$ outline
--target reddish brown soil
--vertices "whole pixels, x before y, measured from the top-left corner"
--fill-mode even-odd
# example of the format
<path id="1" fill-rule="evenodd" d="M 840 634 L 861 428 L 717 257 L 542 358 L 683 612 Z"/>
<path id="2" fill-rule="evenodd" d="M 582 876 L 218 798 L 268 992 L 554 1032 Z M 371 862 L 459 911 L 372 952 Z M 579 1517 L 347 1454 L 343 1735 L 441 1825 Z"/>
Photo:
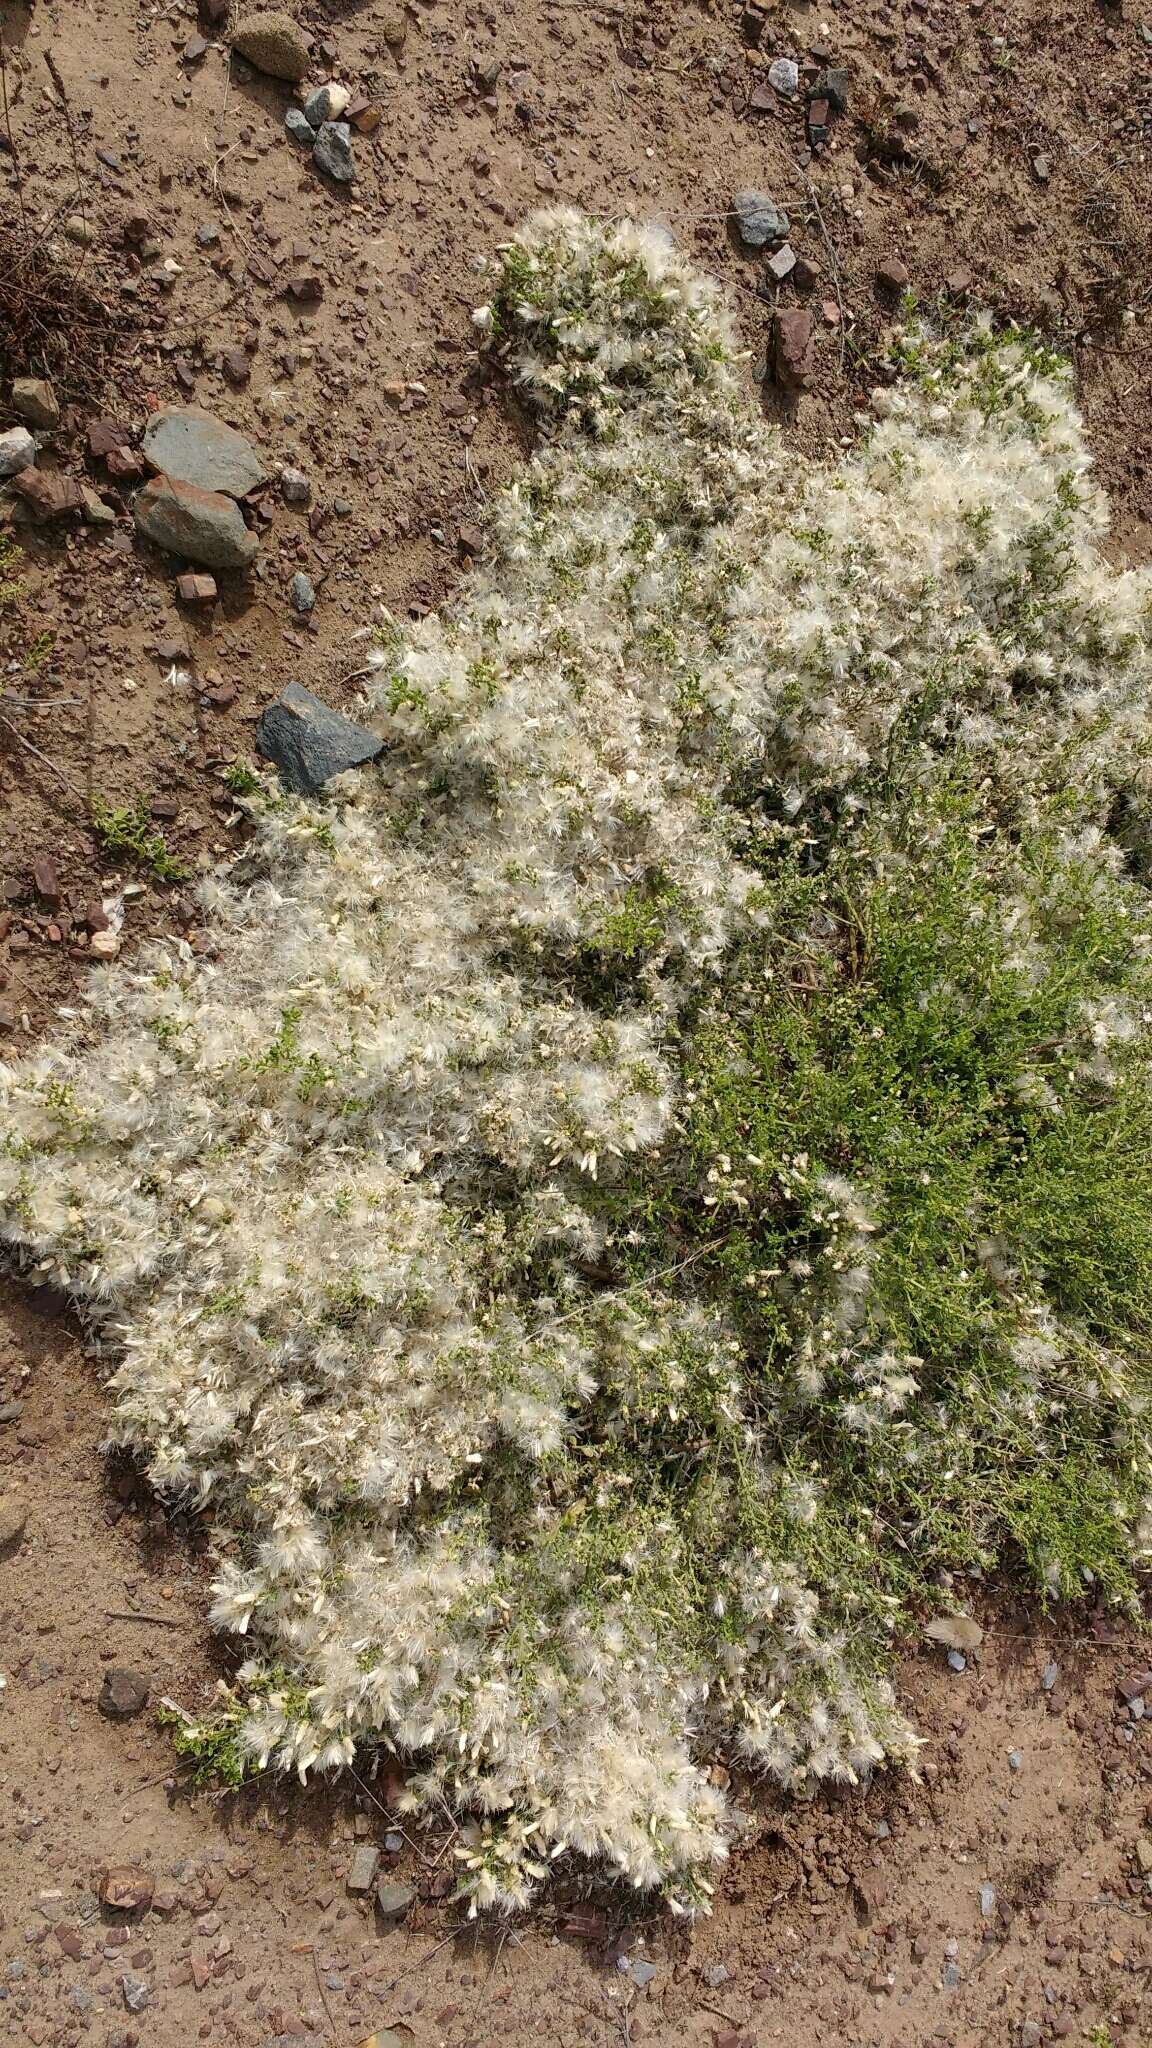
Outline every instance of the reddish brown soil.
<path id="1" fill-rule="evenodd" d="M 543 199 L 659 218 L 732 289 L 754 368 L 770 321 L 761 263 L 738 252 L 726 223 L 731 193 L 755 185 L 790 208 L 794 245 L 821 273 L 809 296 L 820 329 L 814 387 L 790 413 L 768 392 L 797 463 L 833 450 L 866 402 L 891 306 L 874 284 L 878 263 L 899 257 L 925 303 L 967 271 L 973 303 L 1038 326 L 1072 354 L 1099 469 L 1113 496 L 1117 558 L 1147 560 L 1152 523 L 1148 132 L 1152 114 L 1152 10 L 1140 0 L 934 0 L 768 8 L 758 51 L 736 4 L 415 0 L 398 60 L 378 0 L 300 0 L 301 20 L 336 52 L 316 64 L 380 95 L 386 109 L 351 193 L 324 188 L 283 137 L 287 89 L 227 63 L 219 46 L 186 66 L 193 8 L 3 2 L 12 152 L 0 154 L 0 222 L 26 213 L 129 322 L 106 390 L 74 408 L 54 444 L 61 468 L 88 472 L 118 513 L 114 527 L 19 527 L 23 597 L 0 611 L 0 1024 L 13 1051 L 51 1030 L 90 972 L 84 911 L 131 877 L 124 946 L 155 930 L 198 930 L 191 892 L 114 870 L 90 832 L 88 797 L 148 798 L 171 845 L 194 870 L 228 855 L 240 833 L 220 770 L 252 755 L 255 716 L 291 675 L 338 702 L 354 697 L 355 635 L 382 602 L 402 617 L 445 598 L 482 503 L 523 457 L 528 429 L 473 351 L 474 260 Z M 204 1703 L 231 1653 L 208 1635 L 197 1531 L 167 1520 L 99 1450 L 105 1410 L 97 1372 L 55 1307 L 9 1288 L 0 1347 L 0 1401 L 24 1399 L 18 1421 L 0 1425 L 0 1499 L 29 1507 L 24 1541 L 0 1562 L 0 2031 L 34 2043 L 356 2041 L 385 2025 L 418 2048 L 489 2041 L 844 2044 L 844 2048 L 977 2048 L 1060 2039 L 1136 2044 L 1152 2039 L 1152 1931 L 1134 1859 L 1152 1789 L 1146 1724 L 1125 1719 L 1116 1683 L 1151 1658 L 1140 1638 L 1097 1633 L 1082 1616 L 1041 1622 L 995 1607 L 980 1667 L 952 1675 L 934 1651 L 907 1663 L 900 1684 L 928 1740 L 922 1784 L 884 1779 L 866 1795 L 790 1806 L 748 1790 L 749 1828 L 706 1924 L 628 1920 L 625 1900 L 559 1901 L 505 1937 L 461 1933 L 443 1894 L 451 1837 L 424 1839 L 394 1859 L 422 1896 L 402 1928 L 383 1930 L 343 1884 L 357 1828 L 383 1833 L 389 1782 L 301 1796 L 263 1783 L 238 1800 L 190 1796 L 150 1715 L 112 1723 L 95 1706 L 105 1665 L 129 1664 L 190 1708 Z M 311 475 L 318 519 L 267 496 L 260 569 L 202 617 L 177 603 L 172 563 L 141 548 L 83 433 L 104 412 L 139 430 L 150 403 L 179 401 L 176 359 L 192 365 L 195 399 L 249 431 L 270 465 L 293 462 Z M 851 71 L 851 107 L 810 164 L 798 109 L 752 112 L 748 97 L 772 57 L 818 50 Z M 92 1907 L 93 1888 L 108 1861 L 147 1865 L 172 1906 L 124 1930 Z M 320 591 L 310 628 L 292 621 L 286 584 L 304 566 Z M 324 280 L 318 305 L 291 309 L 281 281 L 304 265 Z M 122 230 L 146 214 L 160 252 L 141 266 Z M 37 897 L 32 862 L 54 860 L 65 900 Z M 250 382 L 236 390 L 219 367 L 232 347 L 249 351 Z M 616 1967 L 621 1954 L 657 1964 L 644 1990 Z M 143 2012 L 125 2010 L 124 1971 L 151 1987 Z M 147 276 L 168 255 L 182 267 L 169 293 Z M 77 212 L 94 235 L 86 252 L 60 232 Z M 55 102 L 48 51 L 68 93 L 70 125 Z"/>

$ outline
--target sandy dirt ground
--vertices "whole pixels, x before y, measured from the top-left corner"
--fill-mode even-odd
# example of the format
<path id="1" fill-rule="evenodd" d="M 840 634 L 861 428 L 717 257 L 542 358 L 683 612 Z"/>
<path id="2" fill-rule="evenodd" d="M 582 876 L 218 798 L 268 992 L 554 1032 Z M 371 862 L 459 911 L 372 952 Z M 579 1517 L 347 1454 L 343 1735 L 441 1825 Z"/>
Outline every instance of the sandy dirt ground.
<path id="1" fill-rule="evenodd" d="M 385 604 L 401 620 L 447 600 L 482 541 L 483 507 L 531 446 L 531 427 L 474 347 L 477 263 L 528 210 L 558 201 L 661 220 L 732 292 L 754 383 L 776 305 L 810 307 L 817 331 L 813 384 L 797 403 L 758 385 L 797 465 L 833 453 L 867 407 L 902 272 L 928 312 L 965 305 L 1035 325 L 1072 356 L 1094 451 L 1113 502 L 1115 558 L 1146 562 L 1152 536 L 1151 7 L 1140 0 L 861 0 L 757 8 L 692 0 L 506 0 L 506 4 L 303 0 L 293 10 L 312 39 L 312 82 L 337 77 L 383 109 L 375 133 L 355 136 L 356 183 L 325 183 L 284 133 L 292 90 L 227 57 L 227 27 L 180 4 L 0 2 L 8 111 L 0 143 L 0 229 L 17 216 L 110 311 L 104 388 L 59 376 L 64 415 L 39 460 L 95 488 L 108 516 L 20 524 L 0 493 L 0 531 L 19 545 L 18 593 L 0 604 L 0 1029 L 5 1055 L 35 1044 L 82 995 L 106 901 L 125 893 L 122 947 L 173 929 L 205 948 L 191 883 L 243 838 L 224 771 L 252 760 L 258 712 L 294 676 L 334 703 L 354 704 L 358 634 Z M 748 1823 L 709 1919 L 687 1929 L 614 1894 L 553 1893 L 533 1919 L 504 1931 L 461 1929 L 451 1892 L 451 1829 L 409 1841 L 396 1821 L 394 1769 L 307 1794 L 262 1781 L 237 1798 L 191 1790 L 152 1711 L 164 1695 L 197 1710 L 234 1659 L 206 1628 L 203 1535 L 101 1454 L 107 1412 L 99 1374 L 58 1301 L 5 1282 L 0 1308 L 0 2032 L 36 2044 L 177 2048 L 190 2041 L 359 2043 L 379 2028 L 405 2044 L 700 2042 L 703 2048 L 1018 2048 L 1064 2039 L 1127 2048 L 1152 2040 L 1152 1766 L 1141 1679 L 1152 1707 L 1152 1642 L 1087 1610 L 1046 1619 L 991 1600 L 981 1657 L 953 1673 L 937 1649 L 909 1654 L 899 1682 L 926 1740 L 921 1783 L 883 1776 L 867 1793 L 796 1804 L 741 1786 Z M 256 567 L 202 606 L 178 598 L 174 562 L 133 535 L 131 491 L 89 447 L 89 428 L 107 417 L 137 441 L 150 410 L 191 401 L 247 432 L 271 476 L 247 513 L 260 538 Z M 89 826 L 92 796 L 144 807 L 190 879 L 172 884 L 110 858 Z M 803 281 L 776 285 L 729 224 L 732 194 L 751 186 L 787 207 Z M 391 1925 L 346 1885 L 353 1854 L 367 1842 L 416 1902 Z M 848 103 L 813 149 L 802 87 L 825 64 L 848 70 Z M 153 1903 L 131 1914 L 100 1905 L 103 1872 L 120 1864 L 147 1873 Z M 100 1710 L 104 1673 L 122 1667 L 147 1680 L 148 1703 L 124 1720 Z M 766 75 L 782 55 L 801 65 L 800 95 L 782 101 Z M 288 583 L 302 569 L 318 591 L 309 620 L 293 615 Z M 281 467 L 308 475 L 309 503 L 282 502 Z M 0 365 L 0 432 L 12 421 L 9 361 Z"/>

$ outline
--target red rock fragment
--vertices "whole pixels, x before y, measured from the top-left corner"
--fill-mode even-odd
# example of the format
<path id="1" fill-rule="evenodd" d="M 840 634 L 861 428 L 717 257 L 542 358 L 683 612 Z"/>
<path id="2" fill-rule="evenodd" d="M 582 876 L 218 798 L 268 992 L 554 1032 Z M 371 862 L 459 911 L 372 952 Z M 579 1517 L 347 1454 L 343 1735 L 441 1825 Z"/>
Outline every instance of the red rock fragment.
<path id="1" fill-rule="evenodd" d="M 791 308 L 777 312 L 773 332 L 773 361 L 776 378 L 785 387 L 794 390 L 805 389 L 811 377 L 813 345 L 813 322 L 811 313 L 801 308 Z"/>
<path id="2" fill-rule="evenodd" d="M 211 575 L 186 572 L 177 576 L 177 587 L 179 596 L 184 602 L 196 604 L 214 601 L 218 595 L 216 581 Z"/>
<path id="3" fill-rule="evenodd" d="M 24 501 L 36 517 L 47 520 L 62 516 L 66 512 L 82 509 L 83 503 L 82 489 L 74 478 L 55 473 L 30 468 L 11 478 L 11 487 Z"/>
<path id="4" fill-rule="evenodd" d="M 48 904 L 54 907 L 59 905 L 62 899 L 62 892 L 53 862 L 49 857 L 41 855 L 34 860 L 32 866 L 32 878 L 37 894 Z"/>
<path id="5" fill-rule="evenodd" d="M 888 256 L 879 263 L 875 272 L 877 286 L 882 290 L 897 293 L 904 291 L 909 283 L 909 272 L 905 264 L 896 256 Z"/>
<path id="6" fill-rule="evenodd" d="M 90 454 L 94 457 L 103 458 L 129 445 L 131 440 L 130 430 L 120 422 L 109 416 L 91 422 L 87 431 L 87 441 Z"/>

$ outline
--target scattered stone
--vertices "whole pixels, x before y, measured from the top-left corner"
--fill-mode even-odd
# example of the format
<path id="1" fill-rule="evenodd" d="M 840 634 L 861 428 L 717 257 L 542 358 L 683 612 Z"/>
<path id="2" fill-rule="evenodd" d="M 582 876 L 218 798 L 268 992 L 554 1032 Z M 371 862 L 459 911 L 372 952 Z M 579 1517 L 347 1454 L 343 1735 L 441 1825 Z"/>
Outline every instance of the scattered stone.
<path id="1" fill-rule="evenodd" d="M 22 1400 L 16 1399 L 0 1404 L 0 1424 L 13 1424 L 21 1419 L 24 1409 L 24 1404 Z"/>
<path id="2" fill-rule="evenodd" d="M 620 1973 L 629 1977 L 637 1987 L 644 1988 L 654 1979 L 657 1973 L 655 1965 L 643 1959 L 620 1955 L 617 1959 L 617 1968 Z"/>
<path id="3" fill-rule="evenodd" d="M 886 1840 L 890 1838 L 891 1834 L 891 1828 L 889 1823 L 884 1819 L 880 1819 L 877 1823 L 875 1831 L 876 1840 Z"/>
<path id="4" fill-rule="evenodd" d="M 264 708 L 256 729 L 257 745 L 262 754 L 276 765 L 284 783 L 297 794 L 314 795 L 334 776 L 376 758 L 384 748 L 382 738 L 328 707 L 297 683 L 291 681 L 278 699 Z"/>
<path id="5" fill-rule="evenodd" d="M 1059 1666 L 1054 1662 L 1049 1662 L 1043 1668 L 1040 1681 L 1042 1690 L 1047 1693 L 1051 1693 L 1056 1687 L 1059 1677 Z"/>
<path id="6" fill-rule="evenodd" d="M 202 34 L 195 34 L 186 43 L 181 53 L 182 61 L 187 64 L 199 63 L 205 56 L 209 47 L 207 39 Z"/>
<path id="7" fill-rule="evenodd" d="M 147 1981 L 128 1972 L 124 1972 L 120 1980 L 124 2003 L 129 2012 L 138 2013 L 144 2010 L 151 2002 L 151 1991 Z"/>
<path id="8" fill-rule="evenodd" d="M 979 1888 L 979 1902 L 981 1915 L 985 1919 L 991 1919 L 995 1913 L 997 1901 L 997 1893 L 995 1888 L 990 1882 L 984 1882 Z"/>
<path id="9" fill-rule="evenodd" d="M 745 40 L 751 47 L 757 47 L 761 40 L 766 21 L 765 13 L 759 8 L 749 5 L 743 11 L 741 27 Z"/>
<path id="10" fill-rule="evenodd" d="M 206 248 L 216 246 L 220 240 L 220 229 L 217 223 L 209 221 L 198 225 L 196 231 L 196 239 L 198 246 Z"/>
<path id="11" fill-rule="evenodd" d="M 316 590 L 311 580 L 304 571 L 297 571 L 292 577 L 289 588 L 289 595 L 292 606 L 299 616 L 307 616 L 314 608 L 316 601 Z"/>
<path id="12" fill-rule="evenodd" d="M 182 601 L 193 604 L 212 602 L 217 598 L 218 591 L 215 579 L 210 575 L 191 572 L 183 572 L 177 578 L 177 590 Z"/>
<path id="13" fill-rule="evenodd" d="M 346 119 L 360 134 L 369 135 L 375 132 L 379 126 L 383 115 L 383 105 L 359 93 L 350 102 L 346 111 Z"/>
<path id="14" fill-rule="evenodd" d="M 772 86 L 782 97 L 790 99 L 796 96 L 799 84 L 799 67 L 793 59 L 778 58 L 769 66 L 768 77 Z"/>
<path id="15" fill-rule="evenodd" d="M 1018 1773 L 1022 1769 L 1023 1761 L 1022 1753 L 1018 1750 L 1014 1749 L 1008 1753 L 1007 1759 L 1010 1770 L 1014 1773 Z"/>
<path id="16" fill-rule="evenodd" d="M 18 416 L 35 428 L 50 431 L 58 425 L 61 417 L 59 404 L 52 386 L 47 380 L 30 377 L 18 377 L 13 381 L 11 403 Z"/>
<path id="17" fill-rule="evenodd" d="M 287 504 L 307 504 L 311 497 L 311 483 L 305 473 L 293 467 L 287 467 L 281 472 L 280 485 L 282 497 Z"/>
<path id="18" fill-rule="evenodd" d="M 310 44 L 297 23 L 285 11 L 269 10 L 244 15 L 232 31 L 231 41 L 233 49 L 248 60 L 254 67 L 270 76 L 295 83 L 305 78 L 310 62 Z"/>
<path id="19" fill-rule="evenodd" d="M 782 283 L 789 277 L 796 267 L 796 257 L 790 245 L 786 242 L 780 249 L 766 259 L 766 269 L 776 282 Z"/>
<path id="20" fill-rule="evenodd" d="M 381 1880 L 376 1887 L 376 1904 L 383 1917 L 387 1919 L 397 1919 L 407 1913 L 417 1896 L 414 1887 L 404 1883 Z"/>
<path id="21" fill-rule="evenodd" d="M 1021 2026 L 1019 2039 L 1021 2048 L 1041 2048 L 1044 2038 L 1043 2029 L 1036 2021 L 1026 2020 Z"/>
<path id="22" fill-rule="evenodd" d="M 968 269 L 960 268 L 950 273 L 945 280 L 945 287 L 950 296 L 960 298 L 967 296 L 973 288 L 973 275 Z"/>
<path id="23" fill-rule="evenodd" d="M 42 855 L 34 859 L 32 865 L 32 878 L 34 887 L 38 895 L 51 907 L 57 907 L 62 902 L 62 892 L 54 864 L 50 857 Z"/>
<path id="24" fill-rule="evenodd" d="M 814 99 L 809 102 L 807 117 L 808 140 L 814 145 L 828 140 L 830 107 L 827 99 Z"/>
<path id="25" fill-rule="evenodd" d="M 21 1546 L 27 1528 L 27 1509 L 11 1501 L 0 1500 L 0 1557 L 15 1555 Z"/>
<path id="26" fill-rule="evenodd" d="M 805 256 L 797 256 L 792 274 L 793 285 L 800 291 L 811 291 L 819 280 L 819 269 Z"/>
<path id="27" fill-rule="evenodd" d="M 284 124 L 291 139 L 302 147 L 311 150 L 315 142 L 315 132 L 302 110 L 295 106 L 291 106 L 286 110 Z"/>
<path id="28" fill-rule="evenodd" d="M 962 1981 L 962 1974 L 958 1965 L 954 1961 L 949 1961 L 944 1964 L 941 1974 L 941 1981 L 944 1989 L 953 1989 L 958 1987 Z"/>
<path id="29" fill-rule="evenodd" d="M 96 491 L 86 484 L 80 484 L 82 502 L 81 509 L 83 517 L 88 524 L 108 526 L 115 526 L 117 517 L 116 511 L 102 499 Z"/>
<path id="30" fill-rule="evenodd" d="M 466 525 L 460 527 L 457 539 L 458 552 L 463 560 L 472 561 L 484 553 L 484 534 L 478 527 Z"/>
<path id="31" fill-rule="evenodd" d="M 297 274 L 288 279 L 285 288 L 287 295 L 299 301 L 309 303 L 319 301 L 323 294 L 323 279 L 313 271 Z"/>
<path id="32" fill-rule="evenodd" d="M 90 956 L 102 960 L 111 960 L 117 957 L 121 947 L 121 941 L 118 935 L 110 930 L 99 930 L 92 933 L 88 949 Z"/>
<path id="33" fill-rule="evenodd" d="M 355 177 L 355 167 L 351 146 L 351 130 L 346 122 L 335 120 L 326 122 L 317 130 L 313 161 L 321 170 L 338 182 L 352 182 Z"/>
<path id="34" fill-rule="evenodd" d="M 1138 1836 L 1134 1845 L 1135 1858 L 1139 1871 L 1144 1875 L 1152 1874 L 1152 1838 L 1145 1836 Z"/>
<path id="35" fill-rule="evenodd" d="M 35 469 L 25 469 L 11 478 L 11 488 L 24 502 L 36 518 L 46 520 L 57 518 L 69 512 L 83 510 L 83 491 L 76 479 L 56 472 L 46 472 Z"/>
<path id="36" fill-rule="evenodd" d="M 112 417 L 104 417 L 91 423 L 87 430 L 87 443 L 90 454 L 96 458 L 106 458 L 109 454 L 131 444 L 131 433 L 129 428 Z"/>
<path id="37" fill-rule="evenodd" d="M 249 383 L 251 375 L 251 364 L 248 356 L 242 348 L 232 347 L 225 351 L 221 359 L 221 366 L 225 379 L 235 388 L 243 388 Z"/>
<path id="38" fill-rule="evenodd" d="M 814 100 L 824 100 L 839 113 L 847 112 L 850 81 L 848 69 L 840 67 L 831 67 L 821 71 L 813 85 L 810 96 Z"/>
<path id="39" fill-rule="evenodd" d="M 950 1670 L 956 1673 L 964 1673 L 967 1669 L 967 1658 L 957 1650 L 949 1650 L 947 1657 L 947 1663 Z"/>
<path id="40" fill-rule="evenodd" d="M 109 475 L 116 480 L 133 481 L 142 478 L 145 473 L 145 466 L 141 457 L 135 450 L 128 448 L 118 448 L 110 451 L 105 460 Z"/>
<path id="41" fill-rule="evenodd" d="M 120 1912 L 131 1912 L 147 1910 L 153 1900 L 154 1880 L 149 1872 L 137 1866 L 114 1866 L 106 1869 L 101 1876 L 98 1894 L 100 1903 L 109 1909 Z"/>
<path id="42" fill-rule="evenodd" d="M 7 478 L 35 465 L 36 445 L 32 435 L 26 427 L 15 427 L 0 434 L 0 478 Z"/>
<path id="43" fill-rule="evenodd" d="M 773 330 L 773 361 L 776 378 L 783 386 L 797 391 L 805 388 L 811 378 L 814 326 L 811 314 L 805 309 L 793 308 L 776 313 Z"/>
<path id="44" fill-rule="evenodd" d="M 250 532 L 233 497 L 199 488 L 195 485 L 162 475 L 153 478 L 137 495 L 133 511 L 138 531 L 163 549 L 213 569 L 235 569 L 249 567 L 257 552 L 257 537 Z"/>
<path id="45" fill-rule="evenodd" d="M 1141 1671 L 1117 1681 L 1117 1691 L 1121 1699 L 1129 1704 L 1152 1689 L 1152 1669 Z"/>
<path id="46" fill-rule="evenodd" d="M 789 234 L 789 217 L 769 196 L 753 191 L 737 193 L 732 203 L 732 211 L 742 240 L 748 247 L 757 248 L 784 241 Z"/>
<path id="47" fill-rule="evenodd" d="M 402 9 L 390 8 L 385 11 L 381 23 L 382 34 L 389 47 L 395 51 L 403 48 L 407 37 L 407 19 Z"/>
<path id="48" fill-rule="evenodd" d="M 910 279 L 907 267 L 898 257 L 891 256 L 885 258 L 878 264 L 875 275 L 876 284 L 880 289 L 894 294 L 902 292 L 908 287 Z"/>
<path id="49" fill-rule="evenodd" d="M 128 1719 L 142 1711 L 149 1697 L 149 1681 L 144 1675 L 124 1668 L 110 1668 L 105 1672 L 98 1703 L 99 1709 L 106 1717 L 114 1719 Z"/>
<path id="50" fill-rule="evenodd" d="M 732 1973 L 726 1964 L 720 1962 L 707 1967 L 704 1972 L 704 1982 L 710 1989 L 717 1989 L 730 1980 Z"/>
<path id="51" fill-rule="evenodd" d="M 340 83 L 331 81 L 309 92 L 302 108 L 307 121 L 314 130 L 319 130 L 325 123 L 339 121 L 345 113 L 351 98 L 349 90 Z"/>
<path id="52" fill-rule="evenodd" d="M 81 247 L 91 246 L 96 240 L 95 231 L 82 215 L 72 214 L 67 217 L 64 223 L 64 232 L 71 241 Z"/>
<path id="53" fill-rule="evenodd" d="M 1032 169 L 1039 183 L 1045 183 L 1049 181 L 1051 174 L 1051 166 L 1049 158 L 1045 155 L 1039 154 L 1032 159 Z"/>
<path id="54" fill-rule="evenodd" d="M 221 493 L 240 499 L 267 481 L 267 473 L 248 438 L 200 406 L 172 407 L 158 411 L 150 417 L 143 439 L 143 454 L 150 468 L 175 483 L 192 485 L 205 492 Z"/>
<path id="55" fill-rule="evenodd" d="M 380 1862 L 380 1853 L 375 1844 L 365 1843 L 355 1850 L 347 1876 L 347 1889 L 353 1894 L 366 1894 L 372 1889 Z"/>

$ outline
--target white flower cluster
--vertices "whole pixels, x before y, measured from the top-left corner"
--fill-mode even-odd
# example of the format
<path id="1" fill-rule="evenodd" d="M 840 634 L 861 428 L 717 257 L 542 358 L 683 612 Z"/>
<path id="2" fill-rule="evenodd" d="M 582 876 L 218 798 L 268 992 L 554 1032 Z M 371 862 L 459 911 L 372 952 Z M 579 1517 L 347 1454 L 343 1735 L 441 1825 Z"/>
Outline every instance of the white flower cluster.
<path id="1" fill-rule="evenodd" d="M 482 325 L 552 424 L 552 438 L 494 510 L 490 554 L 455 608 L 382 652 L 367 711 L 385 752 L 323 803 L 268 803 L 242 873 L 207 884 L 215 953 L 197 961 L 177 942 L 94 977 L 83 1030 L 0 1072 L 0 1237 L 29 1270 L 71 1292 L 114 1357 L 115 1440 L 136 1450 L 159 1489 L 213 1505 L 219 1557 L 214 1620 L 252 1638 L 236 1719 L 246 1754 L 308 1772 L 382 1739 L 415 1760 L 412 1803 L 469 1813 L 463 1879 L 475 1903 L 517 1903 L 565 1846 L 697 1905 L 728 1825 L 707 1761 L 722 1746 L 794 1784 L 810 1773 L 852 1780 L 915 1739 L 787 1561 L 725 1537 L 736 1496 L 759 1498 L 804 1523 L 815 1492 L 767 1459 L 732 1334 L 692 1298 L 690 1271 L 633 1291 L 604 1281 L 605 1199 L 621 1162 L 657 1152 L 677 1106 L 676 1020 L 715 980 L 728 942 L 761 914 L 738 848 L 750 789 L 776 791 L 781 815 L 816 831 L 914 717 L 925 758 L 957 741 L 980 756 L 1012 816 L 1075 766 L 1069 830 L 1101 831 L 1122 789 L 1129 839 L 1143 843 L 1147 795 L 1148 581 L 1107 571 L 1095 550 L 1104 519 L 1064 377 L 1011 341 L 947 362 L 928 351 L 839 470 L 804 473 L 740 398 L 719 295 L 654 232 L 540 215 L 508 250 Z M 826 1333 L 850 1326 L 867 1279 L 873 1218 L 849 1186 L 821 1190 L 837 1250 L 796 1374 L 814 1399 Z M 876 1355 L 860 1381 L 853 1426 L 869 1431 L 904 1400 L 918 1362 Z M 1101 1053 L 1125 1021 L 1102 1010 L 1091 1026 Z"/>

